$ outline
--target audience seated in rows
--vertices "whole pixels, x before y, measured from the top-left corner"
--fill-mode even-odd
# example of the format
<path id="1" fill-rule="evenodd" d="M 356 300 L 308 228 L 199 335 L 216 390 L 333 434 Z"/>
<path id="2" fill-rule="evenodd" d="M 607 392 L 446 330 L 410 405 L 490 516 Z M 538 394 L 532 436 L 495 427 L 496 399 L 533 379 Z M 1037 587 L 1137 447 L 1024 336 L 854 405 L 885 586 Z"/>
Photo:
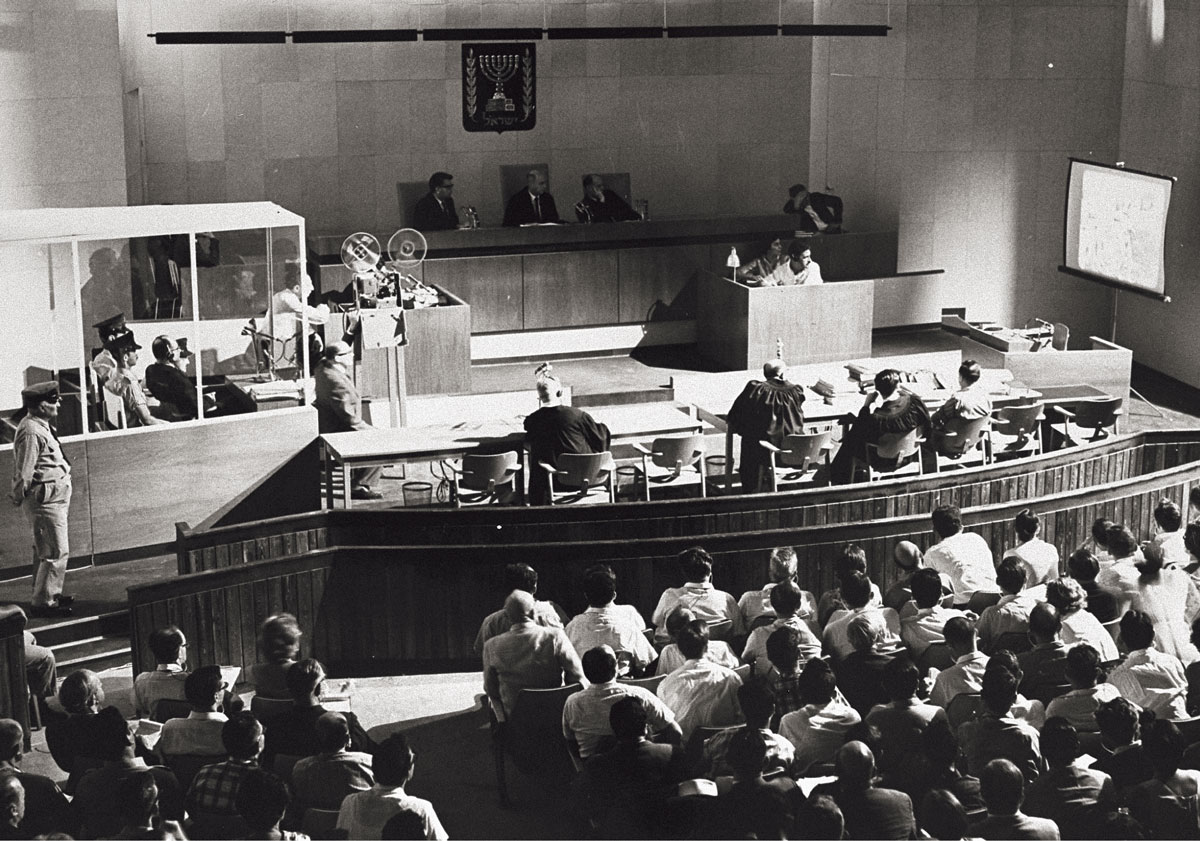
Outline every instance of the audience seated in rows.
<path id="1" fill-rule="evenodd" d="M 1068 683 L 1066 675 L 1067 649 L 1061 638 L 1061 620 L 1057 609 L 1046 603 L 1038 603 L 1030 613 L 1029 637 L 1033 645 L 1031 649 L 1018 655 L 1018 659 L 1023 675 L 1020 691 L 1028 697 L 1047 703 L 1054 697 L 1066 690 Z"/>
<path id="2" fill-rule="evenodd" d="M 1002 593 L 1000 600 L 982 611 L 977 627 L 981 646 L 988 651 L 995 647 L 1004 634 L 1027 634 L 1029 629 L 1029 616 L 1037 602 L 1037 598 L 1025 588 L 1028 580 L 1028 570 L 1017 558 L 1005 557 L 996 570 L 996 581 Z"/>
<path id="3" fill-rule="evenodd" d="M 685 745 L 698 727 L 723 727 L 741 723 L 741 714 L 736 694 L 743 681 L 735 671 L 708 660 L 705 655 L 709 642 L 707 625 L 701 620 L 696 620 L 680 631 L 677 637 L 677 644 L 686 662 L 667 676 L 658 687 L 657 694 L 674 713 Z"/>
<path id="4" fill-rule="evenodd" d="M 267 732 L 263 756 L 264 767 L 271 768 L 277 755 L 299 757 L 311 756 L 320 752 L 316 734 L 316 723 L 326 711 L 320 701 L 326 673 L 320 661 L 310 658 L 295 663 L 288 669 L 287 684 L 292 701 L 291 708 L 263 722 Z M 351 711 L 345 715 L 351 736 L 351 748 L 356 751 L 374 753 L 376 745 Z"/>
<path id="5" fill-rule="evenodd" d="M 198 755 L 219 756 L 224 755 L 225 751 L 221 737 L 223 725 L 228 720 L 221 707 L 226 687 L 219 666 L 201 666 L 186 677 L 185 684 L 185 694 L 191 710 L 187 718 L 173 718 L 164 723 L 156 749 L 165 758 L 176 755 Z"/>
<path id="6" fill-rule="evenodd" d="M 504 571 L 503 587 L 506 595 L 518 590 L 528 593 L 532 597 L 536 595 L 538 583 L 538 576 L 535 570 L 526 563 L 508 564 Z M 487 616 L 482 622 L 474 644 L 476 654 L 482 655 L 486 641 L 507 631 L 514 623 L 504 608 Z M 563 609 L 553 602 L 534 600 L 534 620 L 538 625 L 554 628 L 563 628 L 568 618 Z"/>
<path id="7" fill-rule="evenodd" d="M 880 650 L 880 646 L 888 639 L 888 630 L 878 612 L 868 612 L 854 617 L 848 628 L 847 637 L 854 650 L 852 654 L 840 661 L 835 661 L 835 671 L 838 683 L 847 701 L 861 716 L 865 716 L 874 706 L 885 703 L 889 700 L 882 683 L 883 671 L 894 655 Z"/>
<path id="8" fill-rule="evenodd" d="M 656 675 L 667 675 L 681 667 L 687 661 L 676 642 L 680 632 L 697 620 L 696 614 L 688 608 L 679 604 L 669 614 L 666 621 L 666 629 L 671 642 L 664 647 L 659 655 L 656 668 Z M 706 659 L 727 668 L 734 669 L 740 665 L 739 659 L 726 641 L 710 639 L 705 655 Z"/>
<path id="9" fill-rule="evenodd" d="M 942 583 L 940 575 L 932 569 L 924 568 L 915 572 L 910 579 L 913 609 L 908 610 L 901 620 L 901 638 L 910 655 L 918 660 L 931 645 L 945 642 L 944 629 L 948 621 L 955 618 L 965 618 L 966 614 L 961 610 L 942 606 Z"/>
<path id="10" fill-rule="evenodd" d="M 831 762 L 847 731 L 861 720 L 861 716 L 847 702 L 839 691 L 833 671 L 825 660 L 814 658 L 807 663 L 800 675 L 799 686 L 804 706 L 781 717 L 778 732 L 795 747 L 795 772 L 803 774 L 811 765 Z"/>
<path id="11" fill-rule="evenodd" d="M 1141 708 L 1153 711 L 1159 718 L 1178 719 L 1187 717 L 1186 704 L 1186 692 L 1188 684 L 1183 665 L 1176 657 L 1157 650 L 1154 646 L 1154 627 L 1150 617 L 1139 611 L 1131 610 L 1120 620 L 1120 639 L 1128 654 L 1108 675 L 1107 681 L 1126 699 Z"/>
<path id="12" fill-rule="evenodd" d="M 827 789 L 844 816 L 846 834 L 852 838 L 893 839 L 916 838 L 916 824 L 912 801 L 908 795 L 900 791 L 876 786 L 875 755 L 869 746 L 855 739 L 838 748 L 835 759 L 837 782 Z"/>
<path id="13" fill-rule="evenodd" d="M 978 650 L 978 639 L 975 625 L 966 616 L 958 616 L 948 620 L 943 630 L 945 641 L 955 661 L 953 665 L 939 672 L 930 691 L 930 702 L 945 709 L 954 697 L 962 693 L 973 694 L 981 691 L 983 678 L 989 657 Z"/>
<path id="14" fill-rule="evenodd" d="M 505 609 L 510 627 L 501 633 L 488 639 L 483 648 L 484 687 L 497 722 L 504 722 L 512 711 L 520 690 L 526 688 L 553 688 L 577 682 L 587 685 L 579 657 L 561 627 L 544 627 L 536 619 L 538 609 L 533 594 L 516 588 L 506 598 Z"/>
<path id="15" fill-rule="evenodd" d="M 908 656 L 901 654 L 894 658 L 886 665 L 882 677 L 883 687 L 890 699 L 889 703 L 874 707 L 865 718 L 865 722 L 879 729 L 881 753 L 878 763 L 885 785 L 912 793 L 911 788 L 918 777 L 922 750 L 922 735 L 934 719 L 947 719 L 944 709 L 919 699 L 920 675 L 917 667 Z"/>
<path id="16" fill-rule="evenodd" d="M 1060 575 L 1058 549 L 1052 544 L 1048 543 L 1039 537 L 1041 527 L 1039 515 L 1027 508 L 1019 512 L 1014 520 L 1013 525 L 1018 541 L 1018 545 L 1006 551 L 1001 559 L 1014 558 L 1018 560 L 1026 572 L 1026 585 L 1031 587 L 1058 579 Z"/>
<path id="17" fill-rule="evenodd" d="M 1119 594 L 1100 585 L 1097 580 L 1100 570 L 1100 562 L 1092 552 L 1085 548 L 1081 548 L 1072 554 L 1068 561 L 1068 569 L 1071 577 L 1077 581 L 1087 594 L 1087 608 L 1102 624 L 1121 618 L 1118 612 Z"/>
<path id="18" fill-rule="evenodd" d="M 752 672 L 757 675 L 765 675 L 771 670 L 771 663 L 766 650 L 767 641 L 771 634 L 780 628 L 787 627 L 794 629 L 799 636 L 798 654 L 801 662 L 821 655 L 821 643 L 799 612 L 804 605 L 804 592 L 790 579 L 779 583 L 770 590 L 770 600 L 775 619 L 752 630 L 747 639 L 741 659 L 752 667 Z"/>
<path id="19" fill-rule="evenodd" d="M 285 700 L 290 698 L 286 680 L 288 671 L 295 662 L 298 655 L 302 632 L 295 617 L 287 613 L 281 613 L 267 618 L 260 627 L 258 641 L 260 652 L 265 660 L 248 668 L 247 682 L 253 686 L 257 697 Z"/>
<path id="20" fill-rule="evenodd" d="M 589 606 L 585 611 L 568 622 L 564 631 L 580 656 L 597 646 L 608 645 L 629 663 L 635 675 L 641 675 L 657 656 L 645 634 L 646 622 L 633 604 L 615 604 L 617 592 L 615 572 L 608 565 L 602 564 L 589 569 L 584 575 L 583 590 Z"/>
<path id="21" fill-rule="evenodd" d="M 804 705 L 801 683 L 802 668 L 813 658 L 804 656 L 801 647 L 804 641 L 803 635 L 794 628 L 785 625 L 774 630 L 766 641 L 766 653 L 771 665 L 767 678 L 775 699 L 775 716 L 771 727 L 777 728 L 779 719 Z"/>
<path id="22" fill-rule="evenodd" d="M 769 582 L 760 590 L 748 590 L 738 599 L 738 607 L 742 616 L 743 626 L 748 630 L 754 629 L 762 617 L 776 618 L 775 610 L 770 600 L 771 591 L 778 584 L 789 580 L 794 582 L 797 572 L 798 564 L 795 549 L 789 546 L 772 549 L 769 561 Z M 817 604 L 812 592 L 801 590 L 802 597 L 800 606 L 794 613 L 806 622 L 813 633 L 819 635 L 820 629 L 817 620 Z"/>
<path id="23" fill-rule="evenodd" d="M 94 715 L 93 746 L 102 764 L 82 774 L 75 789 L 72 807 L 83 838 L 99 838 L 115 835 L 123 829 L 125 821 L 119 809 L 117 794 L 126 778 L 147 771 L 152 775 L 158 790 L 159 814 L 165 820 L 182 821 L 184 817 L 184 800 L 177 777 L 167 768 L 160 766 L 148 766 L 142 759 L 135 757 L 135 744 L 128 724 L 117 708 L 109 706 Z"/>
<path id="24" fill-rule="evenodd" d="M 1046 708 L 1047 717 L 1064 717 L 1077 731 L 1098 732 L 1098 726 L 1095 720 L 1095 712 L 1099 704 L 1121 696 L 1119 690 L 1111 684 L 1103 681 L 1105 677 L 1098 652 L 1091 645 L 1080 643 L 1069 649 L 1067 654 L 1066 675 L 1071 687 L 1069 691 L 1050 700 Z"/>
<path id="25" fill-rule="evenodd" d="M 775 714 L 775 698 L 768 683 L 762 677 L 751 677 L 737 689 L 737 700 L 745 723 L 742 728 L 729 728 L 711 736 L 705 741 L 699 771 L 702 776 L 712 779 L 735 774 L 728 756 L 731 741 L 735 735 L 745 729 L 758 730 L 765 744 L 765 752 L 761 772 L 780 771 L 790 772 L 795 761 L 795 747 L 787 738 L 772 731 L 769 726 Z"/>
<path id="26" fill-rule="evenodd" d="M 1095 759 L 1091 767 L 1107 774 L 1113 779 L 1119 802 L 1127 805 L 1128 792 L 1132 787 L 1148 780 L 1154 775 L 1154 769 L 1141 742 L 1140 710 L 1132 703 L 1121 696 L 1100 705 L 1096 711 L 1095 716 L 1102 738 L 1103 753 Z"/>
<path id="27" fill-rule="evenodd" d="M 750 832 L 757 838 L 784 838 L 791 834 L 797 816 L 803 809 L 803 794 L 794 781 L 786 776 L 777 776 L 770 780 L 764 779 L 764 769 L 769 763 L 770 745 L 758 728 L 747 727 L 736 730 L 729 739 L 726 754 L 734 779 L 729 791 L 719 797 L 717 803 L 717 837 L 733 838 Z"/>
<path id="28" fill-rule="evenodd" d="M 980 535 L 963 530 L 960 508 L 955 505 L 943 504 L 937 506 L 931 514 L 934 535 L 938 541 L 924 554 L 925 565 L 949 577 L 954 594 L 954 605 L 959 606 L 968 604 L 976 592 L 989 593 L 998 592 L 994 565 L 991 550 L 987 543 Z"/>
<path id="29" fill-rule="evenodd" d="M 561 725 L 568 747 L 575 756 L 585 759 L 611 746 L 614 737 L 609 721 L 609 711 L 612 705 L 623 697 L 632 696 L 642 700 L 647 716 L 649 726 L 657 741 L 677 744 L 681 738 L 681 732 L 671 708 L 645 688 L 617 681 L 618 659 L 613 647 L 601 645 L 584 652 L 582 659 L 582 670 L 590 685 L 567 698 L 563 708 Z"/>
<path id="30" fill-rule="evenodd" d="M 301 817 L 304 808 L 337 809 L 347 795 L 370 788 L 375 784 L 372 754 L 353 749 L 351 729 L 345 714 L 338 712 L 326 712 L 318 718 L 315 724 L 315 742 L 319 752 L 314 755 L 302 758 L 294 766 L 292 772 L 292 784 L 295 795 L 294 811 Z"/>
<path id="31" fill-rule="evenodd" d="M 227 758 L 220 762 L 203 766 L 196 774 L 186 794 L 186 806 L 188 814 L 198 826 L 212 831 L 212 827 L 237 816 L 236 797 L 242 781 L 259 768 L 259 759 L 264 747 L 264 733 L 262 724 L 249 712 L 243 711 L 232 716 L 222 726 L 222 739 Z"/>
<path id="32" fill-rule="evenodd" d="M 1119 653 L 1112 636 L 1092 613 L 1084 609 L 1087 601 L 1086 593 L 1078 582 L 1071 578 L 1065 578 L 1048 583 L 1046 587 L 1046 601 L 1058 610 L 1061 626 L 1060 634 L 1064 645 L 1088 644 L 1098 652 L 1103 663 L 1118 659 Z"/>
<path id="33" fill-rule="evenodd" d="M 430 801 L 407 795 L 404 787 L 411 781 L 415 768 L 416 756 L 403 733 L 395 733 L 381 743 L 374 757 L 375 785 L 368 790 L 349 795 L 341 804 L 336 827 L 346 831 L 350 839 L 367 839 L 381 836 L 385 824 L 398 813 L 412 813 L 420 817 L 424 830 L 423 838 L 445 841 L 448 837 Z"/>
<path id="34" fill-rule="evenodd" d="M 717 589 L 712 585 L 713 565 L 711 556 L 701 547 L 693 547 L 680 554 L 679 563 L 685 582 L 681 587 L 669 588 L 663 592 L 652 615 L 652 621 L 656 627 L 656 642 L 665 643 L 669 637 L 666 627 L 666 618 L 676 606 L 683 605 L 693 611 L 697 618 L 710 625 L 726 621 L 732 622 L 731 637 L 743 637 L 746 632 L 737 600 L 728 593 Z"/>

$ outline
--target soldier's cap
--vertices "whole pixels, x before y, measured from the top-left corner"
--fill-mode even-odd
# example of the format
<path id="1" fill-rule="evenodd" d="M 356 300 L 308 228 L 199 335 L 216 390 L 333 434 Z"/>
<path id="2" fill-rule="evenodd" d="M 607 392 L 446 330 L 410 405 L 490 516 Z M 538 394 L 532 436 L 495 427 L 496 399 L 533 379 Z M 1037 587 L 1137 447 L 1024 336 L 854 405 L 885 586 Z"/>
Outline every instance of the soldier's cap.
<path id="1" fill-rule="evenodd" d="M 92 326 L 99 332 L 102 344 L 106 344 L 110 342 L 115 338 L 121 335 L 130 332 L 126 325 L 124 313 L 119 313 L 114 316 L 96 323 Z"/>
<path id="2" fill-rule="evenodd" d="M 23 403 L 28 406 L 43 402 L 52 401 L 56 400 L 59 395 L 59 388 L 57 383 L 53 381 L 46 381 L 33 384 L 22 390 L 21 395 Z"/>
<path id="3" fill-rule="evenodd" d="M 110 338 L 104 345 L 107 350 L 114 355 L 132 350 L 140 350 L 142 346 L 136 343 L 134 335 L 130 330 Z"/>

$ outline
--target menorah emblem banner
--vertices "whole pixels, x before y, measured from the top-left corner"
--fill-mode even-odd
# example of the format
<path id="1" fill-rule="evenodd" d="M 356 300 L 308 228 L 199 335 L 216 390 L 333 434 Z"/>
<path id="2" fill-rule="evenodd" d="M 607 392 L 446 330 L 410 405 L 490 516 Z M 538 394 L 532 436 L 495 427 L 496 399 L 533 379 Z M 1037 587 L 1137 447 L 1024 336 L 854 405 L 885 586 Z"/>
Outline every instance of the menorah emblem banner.
<path id="1" fill-rule="evenodd" d="M 536 125 L 536 60 L 535 45 L 530 43 L 478 43 L 462 45 L 463 126 L 465 130 L 475 132 L 494 131 L 498 132 L 531 130 Z"/>

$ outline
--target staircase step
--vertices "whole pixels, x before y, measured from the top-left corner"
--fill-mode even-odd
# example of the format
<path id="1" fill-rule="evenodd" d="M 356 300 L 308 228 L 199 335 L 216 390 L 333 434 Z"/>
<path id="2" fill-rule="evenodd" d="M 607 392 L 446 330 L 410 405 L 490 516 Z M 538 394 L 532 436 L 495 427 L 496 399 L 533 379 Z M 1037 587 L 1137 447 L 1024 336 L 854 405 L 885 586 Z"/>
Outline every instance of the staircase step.
<path id="1" fill-rule="evenodd" d="M 78 639 L 52 647 L 60 672 L 68 672 L 75 669 L 86 668 L 97 671 L 130 662 L 131 658 L 131 648 L 127 636 L 101 636 Z"/>
<path id="2" fill-rule="evenodd" d="M 128 639 L 130 632 L 129 615 L 127 611 L 115 611 L 103 614 L 68 618 L 31 629 L 36 637 L 38 644 L 52 648 L 79 640 L 101 636 L 119 636 Z"/>

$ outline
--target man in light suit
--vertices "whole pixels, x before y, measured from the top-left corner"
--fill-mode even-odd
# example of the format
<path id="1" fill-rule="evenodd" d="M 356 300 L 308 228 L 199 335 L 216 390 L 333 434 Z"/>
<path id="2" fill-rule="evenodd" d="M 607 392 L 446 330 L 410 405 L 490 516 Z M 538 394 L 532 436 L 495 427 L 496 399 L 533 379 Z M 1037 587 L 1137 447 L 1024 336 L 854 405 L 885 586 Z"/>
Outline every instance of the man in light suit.
<path id="1" fill-rule="evenodd" d="M 360 398 L 351 377 L 354 351 L 347 342 L 339 341 L 330 344 L 322 350 L 322 360 L 315 371 L 315 395 L 314 406 L 318 412 L 319 432 L 326 433 L 367 430 L 373 428 L 360 417 Z M 351 479 L 351 498 L 357 500 L 370 500 L 381 499 L 382 495 L 370 487 L 382 472 L 382 467 L 354 468 Z"/>

